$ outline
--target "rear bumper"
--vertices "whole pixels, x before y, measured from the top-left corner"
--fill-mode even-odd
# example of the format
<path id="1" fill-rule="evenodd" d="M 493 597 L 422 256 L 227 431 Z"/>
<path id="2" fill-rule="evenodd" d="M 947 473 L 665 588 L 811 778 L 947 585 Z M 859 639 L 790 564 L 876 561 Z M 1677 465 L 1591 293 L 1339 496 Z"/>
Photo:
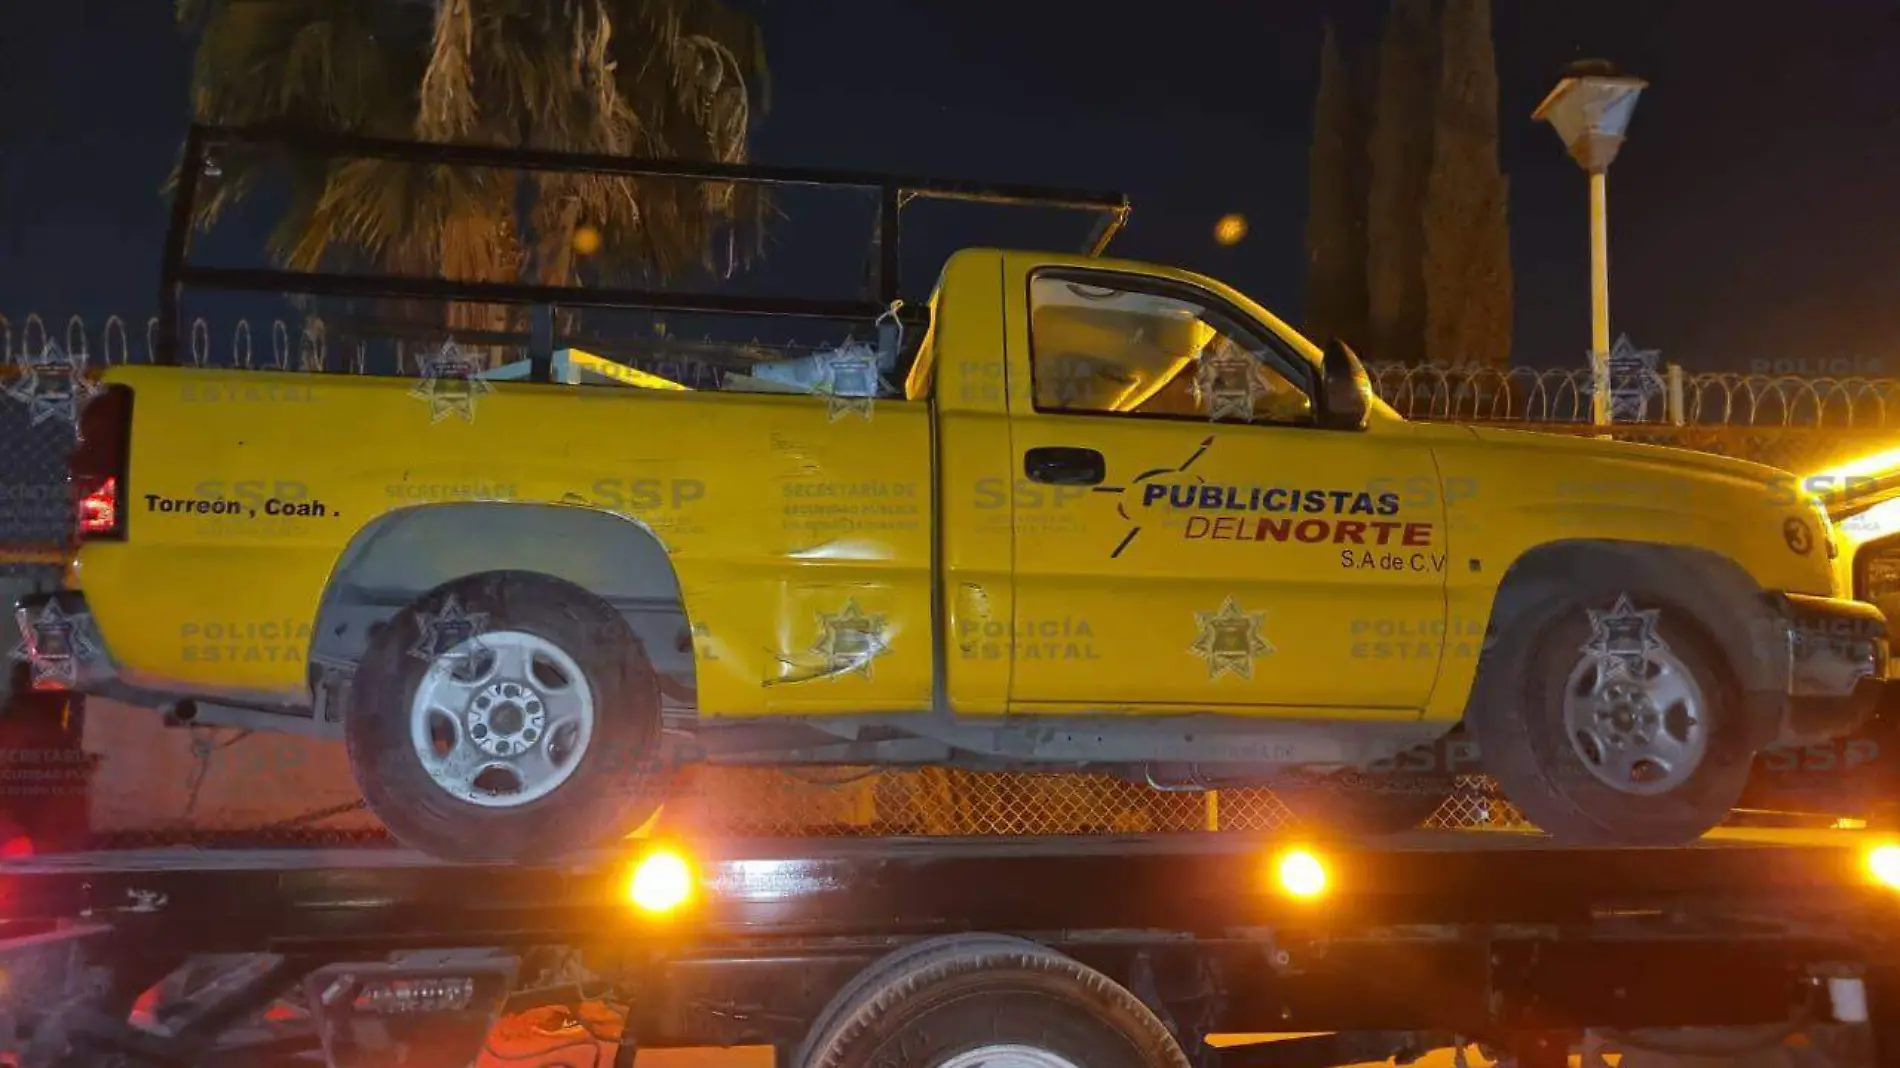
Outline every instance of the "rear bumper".
<path id="1" fill-rule="evenodd" d="M 80 590 L 63 590 L 23 596 L 13 612 L 20 638 L 15 656 L 25 661 L 28 686 L 37 691 L 68 691 L 118 700 L 132 705 L 158 709 L 168 707 L 188 695 L 147 688 L 129 683 L 123 676 Z"/>

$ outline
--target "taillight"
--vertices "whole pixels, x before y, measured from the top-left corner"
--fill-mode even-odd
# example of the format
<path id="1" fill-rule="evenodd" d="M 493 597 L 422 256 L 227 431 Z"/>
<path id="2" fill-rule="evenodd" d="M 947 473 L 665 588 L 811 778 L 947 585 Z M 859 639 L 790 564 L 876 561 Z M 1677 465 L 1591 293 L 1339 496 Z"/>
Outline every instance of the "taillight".
<path id="1" fill-rule="evenodd" d="M 123 540 L 126 535 L 126 485 L 133 392 L 124 385 L 108 385 L 87 402 L 80 415 L 77 441 L 69 463 L 69 480 L 77 515 L 77 532 L 81 540 Z"/>
<path id="2" fill-rule="evenodd" d="M 79 530 L 82 536 L 109 535 L 119 530 L 119 520 L 118 479 L 110 476 L 96 489 L 80 497 L 78 510 Z"/>

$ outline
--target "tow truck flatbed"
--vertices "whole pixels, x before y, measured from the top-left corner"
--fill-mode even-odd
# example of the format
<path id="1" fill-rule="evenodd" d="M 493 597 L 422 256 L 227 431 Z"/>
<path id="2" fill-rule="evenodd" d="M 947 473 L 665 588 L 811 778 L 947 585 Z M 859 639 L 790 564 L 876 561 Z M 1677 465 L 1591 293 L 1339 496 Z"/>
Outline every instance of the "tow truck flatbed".
<path id="1" fill-rule="evenodd" d="M 1314 919 L 1310 904 L 1271 894 L 1269 862 L 1291 848 L 1325 857 L 1328 923 L 1576 923 L 1604 910 L 1668 905 L 1753 910 L 1772 916 L 1849 908 L 1900 921 L 1900 896 L 1866 877 L 1866 852 L 1875 837 L 1855 831 L 1764 827 L 1718 831 L 1690 847 L 1593 848 L 1519 831 L 1421 831 L 1360 844 L 1245 834 L 714 839 L 694 843 L 689 852 L 701 889 L 690 920 L 699 933 L 914 934 L 957 929 L 1220 927 Z M 168 848 L 64 854 L 0 861 L 8 920 L 113 919 L 185 930 L 205 922 L 220 951 L 257 950 L 289 940 L 416 933 L 417 912 L 439 933 L 537 937 L 628 918 L 627 883 L 636 862 L 658 845 L 630 840 L 629 847 L 542 866 L 446 863 L 400 847 L 280 850 Z"/>
<path id="2" fill-rule="evenodd" d="M 49 1010 L 16 982 L 1 1013 L 30 1033 L 86 1031 L 84 1048 L 126 1050 L 150 1037 L 120 1033 L 132 996 L 195 960 L 263 961 L 252 982 L 221 987 L 233 1006 L 195 1009 L 228 1023 L 297 987 L 313 1007 L 324 984 L 484 974 L 501 960 L 507 978 L 475 1034 L 503 1011 L 602 998 L 624 1013 L 620 1048 L 774 1045 L 784 1063 L 813 1063 L 813 1037 L 874 979 L 930 944 L 952 954 L 1027 944 L 1108 977 L 1154 1012 L 1196 1064 L 1311 1064 L 1314 1048 L 1207 1045 L 1208 1035 L 1328 1031 L 1340 1053 L 1388 1055 L 1435 1035 L 1478 1038 L 1542 1064 L 1604 1028 L 1858 1027 L 1881 1036 L 1886 1062 L 1900 1055 L 1900 892 L 1875 877 L 1875 835 L 1853 831 L 1770 829 L 1720 832 L 1688 848 L 1587 848 L 1516 832 L 1424 831 L 1371 843 L 1228 834 L 1056 837 L 643 840 L 611 852 L 542 867 L 448 864 L 397 848 L 265 850 L 166 849 L 46 856 L 0 861 L 2 963 L 18 975 L 41 974 L 58 955 L 121 978 L 90 998 L 82 1027 L 71 1000 Z M 676 909 L 642 911 L 629 894 L 638 866 L 660 854 L 684 859 L 691 886 Z M 1280 865 L 1297 855 L 1319 869 L 1324 886 L 1296 887 Z"/>

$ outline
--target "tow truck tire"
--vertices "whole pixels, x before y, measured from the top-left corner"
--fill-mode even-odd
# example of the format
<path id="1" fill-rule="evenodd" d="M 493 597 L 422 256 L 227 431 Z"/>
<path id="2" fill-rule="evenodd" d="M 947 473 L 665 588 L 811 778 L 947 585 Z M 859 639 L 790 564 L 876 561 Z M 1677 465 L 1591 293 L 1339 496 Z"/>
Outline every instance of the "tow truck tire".
<path id="1" fill-rule="evenodd" d="M 1000 935 L 973 934 L 942 937 L 915 943 L 870 966 L 845 986 L 819 1017 L 796 1062 L 799 1068 L 939 1068 L 1007 1060 L 1032 1068 L 1188 1068 L 1188 1060 L 1164 1024 L 1133 993 L 1082 963 L 1034 942 Z"/>
<path id="2" fill-rule="evenodd" d="M 659 759 L 660 695 L 659 679 L 634 632 L 611 606 L 578 586 L 543 575 L 526 572 L 492 572 L 461 578 L 426 594 L 379 629 L 353 679 L 344 715 L 344 734 L 351 768 L 369 809 L 401 843 L 441 859 L 472 862 L 544 860 L 607 845 L 633 832 L 660 808 L 668 779 Z M 589 706 L 590 731 L 565 776 L 546 794 L 511 805 L 481 804 L 456 796 L 430 776 L 412 732 L 412 704 L 435 662 L 418 653 L 418 622 L 446 618 L 472 623 L 474 632 L 498 641 L 504 634 L 527 635 L 528 648 L 554 649 L 577 669 Z M 554 703 L 548 703 L 548 731 L 554 730 Z"/>
<path id="3" fill-rule="evenodd" d="M 1538 827 L 1557 840 L 1594 845 L 1680 845 L 1695 840 L 1723 822 L 1747 786 L 1754 754 L 1747 748 L 1739 689 L 1716 645 L 1686 610 L 1674 608 L 1662 592 L 1618 584 L 1613 576 L 1577 575 L 1540 609 L 1509 623 L 1484 655 L 1465 722 L 1485 771 L 1498 783 L 1505 797 Z M 1665 650 L 1650 654 L 1659 661 L 1666 656 L 1675 694 L 1693 694 L 1694 701 L 1679 697 L 1656 713 L 1660 722 L 1675 724 L 1671 737 L 1682 736 L 1684 722 L 1703 732 L 1699 758 L 1679 761 L 1682 771 L 1644 785 L 1644 793 L 1611 786 L 1585 760 L 1592 741 L 1579 740 L 1566 699 L 1599 689 L 1585 684 L 1585 658 L 1604 630 L 1600 620 L 1621 610 L 1624 597 L 1633 612 L 1657 611 L 1645 621 Z M 1606 703 L 1620 709 L 1655 710 L 1661 700 Z"/>

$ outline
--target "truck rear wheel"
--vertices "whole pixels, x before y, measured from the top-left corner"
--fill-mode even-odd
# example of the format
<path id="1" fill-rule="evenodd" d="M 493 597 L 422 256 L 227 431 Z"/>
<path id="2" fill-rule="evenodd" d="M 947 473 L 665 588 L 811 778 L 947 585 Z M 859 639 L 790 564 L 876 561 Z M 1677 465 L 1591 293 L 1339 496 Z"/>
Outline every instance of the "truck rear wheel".
<path id="1" fill-rule="evenodd" d="M 1665 845 L 1691 842 L 1722 822 L 1747 785 L 1753 755 L 1746 746 L 1738 690 L 1713 643 L 1691 617 L 1651 590 L 1617 588 L 1612 582 L 1580 575 L 1571 591 L 1552 599 L 1529 619 L 1513 620 L 1486 652 L 1466 720 L 1484 768 L 1526 817 L 1555 838 L 1594 844 Z"/>
<path id="2" fill-rule="evenodd" d="M 369 808 L 400 842 L 441 858 L 462 861 L 535 860 L 607 844 L 633 831 L 660 806 L 666 780 L 658 759 L 660 697 L 658 680 L 637 637 L 612 607 L 572 584 L 526 572 L 495 572 L 463 578 L 426 594 L 378 631 L 351 685 L 343 726 L 351 767 Z"/>
<path id="3" fill-rule="evenodd" d="M 1133 994 L 1095 970 L 1038 944 L 1010 937 L 978 934 L 951 936 L 913 944 L 872 966 L 839 993 L 815 1024 L 799 1058 L 799 1068 L 1040 1068 L 1187 1068 L 1187 1058 L 1161 1021 Z"/>

